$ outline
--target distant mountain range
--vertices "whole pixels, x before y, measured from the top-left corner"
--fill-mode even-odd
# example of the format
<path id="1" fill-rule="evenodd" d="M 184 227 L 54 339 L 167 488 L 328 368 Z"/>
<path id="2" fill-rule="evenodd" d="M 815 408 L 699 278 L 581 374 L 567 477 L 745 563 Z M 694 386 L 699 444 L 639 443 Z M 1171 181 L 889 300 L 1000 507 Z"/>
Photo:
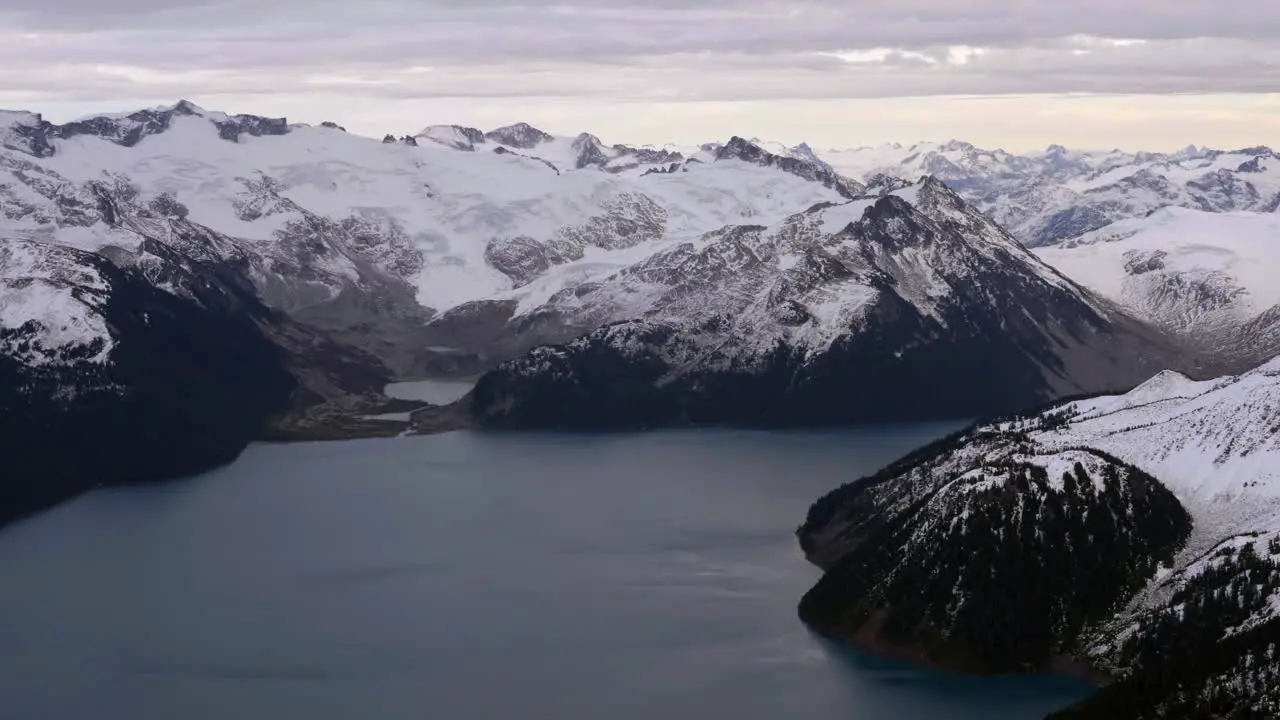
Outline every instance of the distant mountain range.
<path id="1" fill-rule="evenodd" d="M 997 150 L 984 150 L 966 142 L 954 141 L 943 143 L 923 143 L 907 147 L 898 145 L 830 151 L 820 154 L 838 171 L 863 180 L 879 173 L 911 178 L 926 174 L 938 177 L 1032 248 L 1076 237 L 1119 220 L 1140 217 L 1166 206 L 1211 212 L 1253 211 L 1271 213 L 1280 208 L 1280 157 L 1270 148 L 1261 146 L 1228 150 L 1190 147 L 1176 153 L 1072 151 L 1054 144 L 1041 153 L 1019 155 Z M 798 157 L 811 151 L 805 145 L 793 150 Z"/>
<path id="2" fill-rule="evenodd" d="M 877 178 L 935 176 L 1015 235 L 1021 242 L 1073 280 L 1124 306 L 1126 310 L 1222 357 L 1243 357 L 1234 369 L 1280 353 L 1280 296 L 1272 279 L 1280 266 L 1280 162 L 1272 149 L 1262 146 L 1225 151 L 1192 146 L 1175 153 L 1074 151 L 1055 145 L 1040 153 L 1018 155 L 955 141 L 826 151 L 820 154 L 837 171 L 873 184 Z M 780 153 L 807 158 L 814 153 L 807 145 L 791 147 L 765 144 Z"/>
<path id="3" fill-rule="evenodd" d="M 512 361 L 487 382 L 474 419 L 497 425 L 648 425 L 678 422 L 742 422 L 767 425 L 978 414 L 1072 393 L 1124 388 L 1167 366 L 1199 367 L 1166 337 L 1046 267 L 993 222 L 936 179 L 849 178 L 802 145 L 779 155 L 739 136 L 684 151 L 606 144 L 588 133 L 563 139 L 522 123 L 487 131 L 447 124 L 378 140 L 350 135 L 332 122 L 313 127 L 249 115 L 230 116 L 182 102 L 173 106 L 55 126 L 30 113 L 4 114 L 0 166 L 5 238 L 39 248 L 71 247 L 137 270 L 183 298 L 195 293 L 170 282 L 171 264 L 204 263 L 239 282 L 274 313 L 312 332 L 366 370 L 354 385 L 304 343 L 305 360 L 288 353 L 303 388 L 278 426 L 305 433 L 342 423 L 385 400 L 370 392 L 368 377 L 473 375 Z M 634 415 L 596 407 L 555 401 L 556 416 L 543 416 L 540 399 L 557 376 L 533 377 L 548 349 L 522 358 L 531 349 L 572 341 L 589 346 L 573 370 L 586 398 L 605 398 L 588 389 L 597 371 L 580 363 L 600 351 L 613 357 L 622 329 L 644 336 L 645 362 L 620 355 L 610 361 L 638 369 L 627 386 L 657 403 Z M 83 335 L 69 339 L 53 327 L 59 320 L 15 314 L 4 326 L 21 330 L 26 357 L 113 342 L 108 323 L 94 320 L 95 308 L 72 302 Z M 1001 373 L 1001 382 L 961 382 L 973 370 Z M 851 362 L 866 369 L 854 377 L 840 369 Z M 826 403 L 832 392 L 849 397 L 846 403 Z M 24 278 L 9 285 L 35 292 Z M 931 369 L 945 355 L 947 373 Z"/>

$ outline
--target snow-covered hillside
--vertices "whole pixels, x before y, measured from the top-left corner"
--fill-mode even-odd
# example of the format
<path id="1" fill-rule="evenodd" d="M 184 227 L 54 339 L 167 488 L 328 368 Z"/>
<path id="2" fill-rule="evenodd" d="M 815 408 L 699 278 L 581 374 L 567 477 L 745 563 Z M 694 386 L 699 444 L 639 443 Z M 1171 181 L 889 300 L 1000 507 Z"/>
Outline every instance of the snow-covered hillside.
<path id="1" fill-rule="evenodd" d="M 1170 370 L 1160 374 L 1126 394 L 1069 403 L 1051 412 L 1061 413 L 1067 424 L 1033 433 L 1031 438 L 1050 447 L 1086 446 L 1102 449 L 1146 470 L 1157 477 L 1194 510 L 1215 504 L 1280 499 L 1280 357 L 1245 374 L 1198 382 Z M 1000 427 L 1017 428 L 1017 422 Z"/>
<path id="2" fill-rule="evenodd" d="M 171 107 L 54 126 L 32 113 L 0 114 L 0 231 L 5 237 L 39 241 L 94 252 L 136 252 L 144 237 L 168 237 L 170 222 L 191 223 L 218 235 L 217 252 L 244 264 L 261 296 L 273 307 L 333 330 L 368 324 L 368 313 L 378 314 L 375 348 L 399 373 L 422 373 L 422 358 L 389 347 L 406 344 L 453 348 L 461 344 L 448 311 L 474 317 L 477 301 L 502 309 L 489 313 L 502 325 L 534 310 L 541 300 L 734 224 L 772 224 L 818 203 L 844 201 L 863 189 L 818 162 L 776 156 L 738 138 L 684 154 L 673 150 L 606 145 L 590 134 L 561 139 L 521 123 L 487 132 L 458 126 L 430 126 L 418 134 L 377 140 L 350 135 L 333 123 L 312 127 L 252 116 L 230 116 L 183 102 Z M 496 353 L 501 356 L 578 331 L 559 329 L 546 333 L 528 333 Z M 443 318 L 427 336 L 405 339 L 433 316 Z M 495 349 L 468 347 L 484 356 Z M 106 196 L 118 209 L 103 210 Z"/>
<path id="3" fill-rule="evenodd" d="M 929 173 L 943 180 L 1033 248 L 1078 236 L 1119 220 L 1141 217 L 1152 211 L 1168 206 L 1215 212 L 1252 211 L 1272 213 L 1280 207 L 1280 158 L 1270 148 L 1260 147 L 1224 151 L 1192 146 L 1172 154 L 1139 152 L 1071 150 L 1055 145 L 1040 153 L 1019 154 L 983 149 L 961 141 L 820 151 L 819 155 L 839 172 L 865 181 L 879 173 L 910 178 Z"/>
<path id="4" fill-rule="evenodd" d="M 934 486 L 930 492 L 954 486 L 971 493 L 978 476 L 985 477 L 983 488 L 1002 487 L 1010 478 L 992 470 L 1007 461 L 1035 465 L 1047 471 L 1046 483 L 1062 492 L 1062 476 L 1079 462 L 1096 478 L 1105 462 L 1089 454 L 1097 450 L 1156 477 L 1190 511 L 1196 526 L 1194 539 L 1201 549 L 1238 534 L 1280 532 L 1280 389 L 1280 357 L 1242 375 L 1197 382 L 1173 371 L 1161 372 L 1129 392 L 1064 403 L 1039 412 L 1014 416 L 970 429 L 939 452 L 909 458 L 889 468 L 893 481 L 907 486 L 922 482 Z M 922 488 L 911 496 L 927 494 Z"/>
<path id="5" fill-rule="evenodd" d="M 917 655 L 955 666 L 1004 669 L 1012 663 L 1061 669 L 1064 655 L 1113 674 L 1118 681 L 1065 717 L 1197 717 L 1204 707 L 1262 708 L 1261 718 L 1280 706 L 1270 679 L 1280 674 L 1280 658 L 1272 650 L 1280 629 L 1280 362 L 1280 357 L 1244 374 L 1197 382 L 1175 372 L 1162 372 L 1128 393 L 1082 400 L 978 425 L 896 461 L 876 475 L 850 483 L 816 502 L 799 532 L 801 546 L 828 573 L 800 604 L 802 617 L 828 633 L 869 646 L 898 648 L 906 641 Z"/>
<path id="6" fill-rule="evenodd" d="M 1151 473 L 1173 492 L 1193 516 L 1196 525 L 1187 559 L 1196 562 L 1204 552 L 1228 539 L 1247 534 L 1262 543 L 1280 534 L 1280 357 L 1244 374 L 1197 382 L 1173 371 L 1162 372 L 1128 393 L 1068 403 L 1031 418 L 1002 422 L 976 434 L 1028 432 L 1029 440 L 1049 452 L 1082 447 L 1099 449 Z"/>
<path id="7" fill-rule="evenodd" d="M 1280 215 L 1246 212 L 1213 213 L 1169 206 L 1145 217 L 1122 220 L 1068 241 L 1035 250 L 1040 257 L 1076 281 L 1121 304 L 1137 315 L 1213 348 L 1217 352 L 1245 353 L 1250 348 L 1280 352 L 1267 332 L 1267 315 L 1280 313 Z"/>
<path id="8" fill-rule="evenodd" d="M 0 244 L 0 352 L 28 365 L 39 365 L 66 360 L 75 356 L 84 362 L 101 363 L 106 361 L 114 344 L 103 315 L 103 308 L 110 294 L 110 286 L 96 267 L 83 263 L 76 253 L 62 247 L 27 241 L 7 241 Z"/>
<path id="9" fill-rule="evenodd" d="M 384 144 L 327 127 L 294 127 L 281 136 L 244 137 L 238 142 L 226 142 L 206 112 L 192 107 L 188 112 L 175 112 L 169 126 L 128 147 L 91 133 L 52 142 L 52 155 L 28 160 L 72 184 L 102 179 L 105 172 L 123 175 L 149 197 L 167 193 L 189 209 L 188 219 L 233 237 L 270 243 L 300 217 L 299 208 L 336 221 L 356 219 L 383 236 L 402 234 L 421 257 L 420 267 L 407 273 L 424 306 L 440 310 L 514 289 L 512 279 L 484 260 L 487 247 L 525 237 L 547 243 L 595 218 L 616 218 L 623 223 L 634 222 L 648 200 L 666 214 L 648 233 L 632 238 L 594 237 L 566 251 L 568 264 L 608 262 L 608 251 L 643 240 L 669 242 L 747 220 L 775 220 L 817 202 L 839 198 L 822 186 L 789 174 L 739 162 L 717 164 L 709 157 L 669 176 L 644 176 L 639 164 L 619 173 L 577 172 L 571 163 L 562 170 L 551 165 L 574 162 L 573 140 L 555 138 L 516 149 L 487 141 L 483 149 L 508 148 L 504 153 L 429 152 L 426 145 Z M 118 241 L 106 226 L 94 225 L 75 233 L 61 232 L 54 240 L 92 251 Z M 35 213 L 24 219 L 10 218 L 9 231 L 39 236 L 54 229 Z M 9 183 L 14 194 L 28 192 L 17 183 Z"/>

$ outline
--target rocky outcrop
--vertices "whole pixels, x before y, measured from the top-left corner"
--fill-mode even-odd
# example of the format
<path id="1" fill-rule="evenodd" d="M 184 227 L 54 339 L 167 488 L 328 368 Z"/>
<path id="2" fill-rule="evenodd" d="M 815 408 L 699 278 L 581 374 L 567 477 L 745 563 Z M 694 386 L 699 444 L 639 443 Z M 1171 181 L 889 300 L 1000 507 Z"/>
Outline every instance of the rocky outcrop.
<path id="1" fill-rule="evenodd" d="M 603 143 L 596 137 L 588 133 L 582 133 L 572 142 L 572 147 L 576 155 L 575 169 L 581 169 L 592 166 L 602 167 L 610 161 L 610 156 L 605 153 Z"/>
<path id="2" fill-rule="evenodd" d="M 216 128 L 220 139 L 236 143 L 243 136 L 283 135 L 289 132 L 289 126 L 285 118 L 268 118 L 252 115 L 230 115 L 208 112 L 185 100 L 168 108 L 144 110 L 118 117 L 99 116 L 59 125 L 42 120 L 38 115 L 32 116 L 28 122 L 14 123 L 11 134 L 21 142 L 6 144 L 38 158 L 52 156 L 55 151 L 52 141 L 70 139 L 79 136 L 94 136 L 123 147 L 133 147 L 147 137 L 167 131 L 177 117 L 203 117 Z"/>
<path id="3" fill-rule="evenodd" d="M 824 163 L 820 164 L 798 157 L 790 157 L 775 155 L 740 137 L 735 136 L 726 144 L 715 149 L 716 160 L 734 159 L 759 165 L 778 168 L 784 171 L 824 185 L 834 190 L 843 197 L 851 199 L 862 194 L 863 186 L 856 181 L 841 176 Z"/>
<path id="4" fill-rule="evenodd" d="M 627 192 L 614 195 L 601 204 L 602 213 L 584 219 L 581 224 L 564 227 L 557 232 L 557 240 L 565 247 L 559 251 L 570 256 L 576 253 L 570 248 L 595 247 L 608 250 L 624 249 L 661 238 L 664 234 L 668 217 L 667 211 L 646 195 Z M 580 249 L 576 254 L 581 257 Z"/>
<path id="5" fill-rule="evenodd" d="M 563 238 L 557 238 L 547 242 L 542 242 L 526 236 L 519 236 L 512 238 L 496 238 L 490 241 L 485 250 L 485 259 L 487 263 L 512 279 L 515 288 L 524 286 L 553 266 L 581 258 L 583 254 L 582 244 Z"/>
<path id="6" fill-rule="evenodd" d="M 487 144 L 487 140 L 483 132 L 474 128 L 457 125 L 434 125 L 426 128 L 418 136 L 452 149 L 469 152 L 474 152 L 479 145 Z"/>
<path id="7" fill-rule="evenodd" d="M 489 141 L 513 148 L 527 150 L 535 148 L 539 145 L 554 140 L 552 136 L 524 122 L 499 128 L 485 133 L 485 138 Z"/>

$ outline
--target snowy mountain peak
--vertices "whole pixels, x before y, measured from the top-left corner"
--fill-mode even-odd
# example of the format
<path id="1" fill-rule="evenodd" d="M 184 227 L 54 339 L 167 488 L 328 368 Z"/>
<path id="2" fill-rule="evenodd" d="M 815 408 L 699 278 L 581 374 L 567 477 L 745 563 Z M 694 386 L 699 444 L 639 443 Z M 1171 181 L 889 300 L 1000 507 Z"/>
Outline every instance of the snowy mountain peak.
<path id="1" fill-rule="evenodd" d="M 1235 153 L 1257 157 L 1264 156 L 1273 156 L 1277 154 L 1275 152 L 1271 147 L 1263 145 L 1259 145 L 1246 148 L 1242 148 L 1235 151 Z"/>
<path id="2" fill-rule="evenodd" d="M 876 173 L 866 178 L 866 183 L 864 189 L 864 193 L 870 195 L 884 195 L 913 185 L 914 183 L 903 178 L 882 173 Z"/>
<path id="3" fill-rule="evenodd" d="M 1186 160 L 1198 158 L 1205 154 L 1205 150 L 1198 147 L 1194 144 L 1189 144 L 1184 148 L 1172 154 L 1170 159 L 1177 160 Z"/>
<path id="4" fill-rule="evenodd" d="M 0 110 L 0 148 L 6 148 L 39 158 L 52 154 L 44 128 L 46 124 L 40 114 L 22 111 L 14 111 Z"/>
<path id="5" fill-rule="evenodd" d="M 88 136 L 96 137 L 124 147 L 133 147 L 148 137 L 169 131 L 177 118 L 200 118 L 212 124 L 221 139 L 237 143 L 241 136 L 284 135 L 291 129 L 285 118 L 269 118 L 252 115 L 228 115 L 224 113 L 204 110 L 190 101 L 182 100 L 172 106 L 142 110 L 122 115 L 98 115 L 60 125 L 47 122 L 38 115 L 30 113 L 5 113 L 6 118 L 0 116 L 0 139 L 3 146 L 37 158 L 49 157 L 56 152 L 56 141 Z"/>
<path id="6" fill-rule="evenodd" d="M 829 198 L 772 223 L 737 224 L 649 251 L 624 268 L 548 295 L 538 289 L 539 278 L 527 285 L 541 302 L 520 302 L 512 327 L 525 327 L 545 317 L 599 329 L 561 345 L 543 347 L 500 366 L 476 388 L 475 409 L 484 424 L 527 427 L 650 426 L 681 421 L 754 423 L 765 417 L 803 424 L 884 419 L 871 387 L 893 387 L 900 373 L 913 377 L 913 393 L 892 402 L 928 404 L 932 413 L 988 412 L 1031 404 L 1054 394 L 1075 394 L 1091 384 L 1127 386 L 1151 375 L 1150 358 L 1170 355 L 1131 321 L 1053 271 L 936 178 L 925 178 L 881 196 L 859 196 L 842 203 Z M 800 160 L 775 156 L 742 139 L 733 138 L 704 172 L 758 173 L 757 167 L 802 167 Z M 552 258 L 573 246 L 527 243 L 502 249 L 516 272 L 572 261 Z M 657 216 L 633 201 L 613 213 L 641 228 L 673 222 L 675 215 Z M 998 365 L 1001 380 L 978 393 L 958 377 L 963 373 L 989 374 Z M 655 178 L 653 186 L 675 181 Z M 1099 367 L 1108 379 L 1091 374 Z"/>
<path id="7" fill-rule="evenodd" d="M 182 99 L 168 108 L 167 111 L 173 114 L 182 115 L 198 115 L 203 116 L 207 115 L 205 110 L 191 101 Z M 222 113 L 217 114 L 222 116 Z"/>
<path id="8" fill-rule="evenodd" d="M 778 168 L 809 180 L 820 182 L 848 199 L 855 199 L 861 194 L 864 188 L 862 184 L 840 175 L 832 170 L 825 162 L 820 164 L 797 157 L 782 156 L 769 152 L 758 145 L 739 136 L 733 136 L 727 143 L 714 149 L 715 161 L 736 160 L 762 166 Z"/>
<path id="9" fill-rule="evenodd" d="M 809 163 L 822 168 L 834 174 L 834 170 L 826 161 L 822 160 L 814 150 L 806 142 L 802 142 L 789 150 L 788 155 L 795 158 Z"/>
<path id="10" fill-rule="evenodd" d="M 576 155 L 575 162 L 575 168 L 582 169 L 591 166 L 602 167 L 608 163 L 611 158 L 598 137 L 589 133 L 583 132 L 572 141 L 571 146 Z"/>
<path id="11" fill-rule="evenodd" d="M 452 149 L 464 151 L 476 151 L 476 146 L 486 144 L 487 140 L 485 133 L 478 129 L 459 125 L 431 125 L 420 131 L 417 137 L 425 139 Z"/>
<path id="12" fill-rule="evenodd" d="M 763 149 L 759 144 L 735 135 L 726 143 L 720 146 L 717 151 L 717 159 L 734 158 L 749 161 L 753 161 L 773 155 Z"/>
<path id="13" fill-rule="evenodd" d="M 492 142 L 519 149 L 532 149 L 541 144 L 553 141 L 555 137 L 523 122 L 495 129 L 485 133 L 485 137 Z"/>

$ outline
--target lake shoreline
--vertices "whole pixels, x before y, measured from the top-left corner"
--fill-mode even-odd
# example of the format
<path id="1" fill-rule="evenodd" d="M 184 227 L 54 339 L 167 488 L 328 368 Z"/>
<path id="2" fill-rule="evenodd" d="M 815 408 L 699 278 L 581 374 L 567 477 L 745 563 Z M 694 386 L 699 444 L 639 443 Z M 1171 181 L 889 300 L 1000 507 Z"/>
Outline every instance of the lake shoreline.
<path id="1" fill-rule="evenodd" d="M 256 441 L 266 444 L 321 442 L 429 435 L 472 429 L 475 425 L 470 410 L 471 391 L 477 378 L 435 378 L 395 381 L 384 386 L 382 399 L 365 404 L 358 408 L 347 408 L 308 415 L 306 409 L 281 417 L 259 434 Z"/>
<path id="2" fill-rule="evenodd" d="M 977 673 L 958 670 L 929 658 L 927 648 L 920 643 L 900 644 L 885 640 L 878 635 L 887 614 L 884 609 L 874 612 L 871 618 L 853 633 L 834 632 L 802 622 L 807 628 L 818 635 L 850 649 L 921 668 L 938 671 L 956 676 L 982 678 L 1019 677 L 1055 677 L 1084 681 L 1098 690 L 1113 683 L 1118 679 L 1089 663 L 1069 655 L 1054 655 L 1046 666 L 1029 669 L 1025 672 Z"/>

